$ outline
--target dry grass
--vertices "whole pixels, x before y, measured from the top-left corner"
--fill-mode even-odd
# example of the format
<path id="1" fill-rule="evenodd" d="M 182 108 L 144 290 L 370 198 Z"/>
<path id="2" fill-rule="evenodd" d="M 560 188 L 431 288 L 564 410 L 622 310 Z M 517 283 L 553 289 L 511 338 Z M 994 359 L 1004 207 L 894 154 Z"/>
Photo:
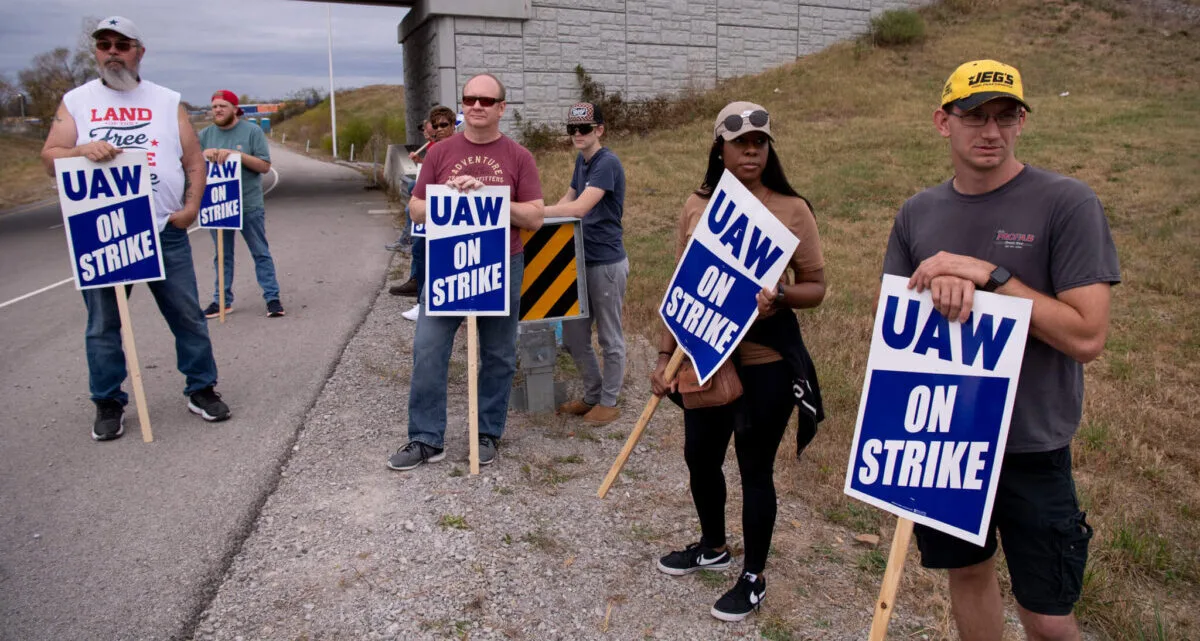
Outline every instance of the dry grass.
<path id="1" fill-rule="evenodd" d="M 40 160 L 40 153 L 44 141 L 37 138 L 4 134 L 0 134 L 0 146 L 4 149 L 3 160 L 0 164 L 0 210 L 46 199 L 54 196 L 55 188 L 53 179 L 47 176 Z"/>
<path id="2" fill-rule="evenodd" d="M 340 90 L 335 94 L 340 131 L 349 118 L 360 118 L 373 122 L 389 116 L 402 119 L 405 113 L 404 88 L 400 85 L 372 85 L 355 89 Z M 311 141 L 310 155 L 315 157 L 330 158 L 331 152 L 323 148 L 320 141 L 331 133 L 330 101 L 326 100 L 307 111 L 274 126 L 274 140 L 281 141 L 283 133 L 287 135 L 287 146 L 303 152 L 306 139 Z M 364 158 L 363 149 L 357 149 L 356 159 Z M 344 149 L 341 155 L 346 156 L 348 152 Z M 371 161 L 368 154 L 364 159 Z M 378 162 L 383 161 L 382 154 Z"/>
<path id="3" fill-rule="evenodd" d="M 831 290 L 822 308 L 800 314 L 806 337 L 821 373 L 829 419 L 801 462 L 781 455 L 776 479 L 784 497 L 801 500 L 850 533 L 874 530 L 890 537 L 891 516 L 858 505 L 841 492 L 866 359 L 873 299 L 890 222 L 903 199 L 950 176 L 948 153 L 929 123 L 944 78 L 960 61 L 991 56 L 1021 68 L 1034 110 L 1017 152 L 1022 160 L 1086 180 L 1105 204 L 1121 258 L 1124 282 L 1114 290 L 1111 334 L 1105 354 L 1088 368 L 1084 421 L 1074 447 L 1079 493 L 1096 531 L 1084 595 L 1077 611 L 1085 626 L 1102 639 L 1149 638 L 1158 612 L 1169 639 L 1200 638 L 1200 545 L 1200 433 L 1195 427 L 1200 409 L 1200 321 L 1196 303 L 1200 289 L 1200 53 L 1195 28 L 1170 23 L 1160 14 L 1118 10 L 1100 0 L 998 3 L 958 0 L 924 10 L 930 29 L 924 45 L 886 50 L 851 42 L 759 76 L 731 81 L 697 102 L 698 119 L 645 137 L 608 141 L 627 169 L 626 241 L 632 262 L 625 325 L 652 337 L 659 325 L 655 311 L 673 267 L 673 230 L 682 202 L 701 179 L 715 107 L 734 95 L 762 103 L 773 113 L 778 148 L 793 185 L 815 203 Z M 951 637 L 943 575 L 918 569 L 912 554 L 900 606 L 931 614 L 942 623 L 925 633 L 939 639 Z M 549 203 L 566 190 L 573 151 L 554 151 L 538 155 Z M 774 604 L 785 607 L 796 585 L 785 584 Z M 779 527 L 775 545 L 790 550 L 786 528 Z"/>

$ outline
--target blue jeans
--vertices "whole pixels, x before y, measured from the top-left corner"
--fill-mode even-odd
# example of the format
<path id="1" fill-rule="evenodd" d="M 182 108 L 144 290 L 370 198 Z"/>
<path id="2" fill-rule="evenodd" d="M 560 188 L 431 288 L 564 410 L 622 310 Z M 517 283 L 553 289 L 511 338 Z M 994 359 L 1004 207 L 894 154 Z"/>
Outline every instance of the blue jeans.
<path id="1" fill-rule="evenodd" d="M 160 234 L 166 280 L 147 283 L 163 316 L 174 335 L 178 370 L 186 376 L 184 394 L 189 395 L 217 383 L 217 369 L 205 318 L 199 306 L 196 281 L 188 233 L 169 224 Z M 92 400 L 116 400 L 123 404 L 128 403 L 128 395 L 120 389 L 127 374 L 125 356 L 122 346 L 121 325 L 114 288 L 85 289 L 82 294 L 89 313 L 85 341 L 89 373 L 89 386 Z"/>
<path id="2" fill-rule="evenodd" d="M 410 268 L 410 278 L 415 279 L 419 286 L 423 288 L 425 279 L 426 240 L 424 236 L 412 236 L 412 252 Z"/>
<path id="3" fill-rule="evenodd" d="M 257 281 L 263 292 L 264 301 L 278 300 L 280 296 L 275 269 L 265 234 L 265 211 L 262 207 L 244 211 L 243 220 L 242 235 L 254 260 Z M 234 276 L 234 230 L 223 230 L 225 286 L 225 305 L 232 305 L 233 301 L 232 283 Z M 213 303 L 219 303 L 219 278 L 214 275 Z M 217 231 L 211 230 L 215 250 Z M 214 253 L 214 274 L 217 268 L 217 258 Z"/>
<path id="4" fill-rule="evenodd" d="M 443 448 L 446 428 L 448 369 L 455 335 L 465 317 L 427 316 L 423 305 L 418 318 L 413 350 L 413 363 L 409 401 L 409 439 L 437 448 Z M 509 316 L 482 316 L 477 318 L 479 341 L 479 374 L 478 379 L 479 433 L 499 440 L 504 433 L 512 380 L 516 370 L 516 352 L 521 283 L 524 269 L 523 254 L 510 255 Z"/>

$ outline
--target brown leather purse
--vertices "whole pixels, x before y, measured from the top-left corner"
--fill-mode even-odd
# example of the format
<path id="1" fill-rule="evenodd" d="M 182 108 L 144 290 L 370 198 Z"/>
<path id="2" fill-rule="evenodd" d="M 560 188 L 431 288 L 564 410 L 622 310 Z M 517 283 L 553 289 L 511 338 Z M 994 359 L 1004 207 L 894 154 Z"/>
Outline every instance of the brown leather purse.
<path id="1" fill-rule="evenodd" d="M 678 390 L 682 396 L 683 404 L 686 409 L 695 409 L 720 406 L 728 404 L 739 398 L 743 393 L 743 387 L 735 367 L 731 359 L 727 359 L 703 386 L 698 383 L 698 376 L 689 358 L 684 360 L 678 375 Z"/>

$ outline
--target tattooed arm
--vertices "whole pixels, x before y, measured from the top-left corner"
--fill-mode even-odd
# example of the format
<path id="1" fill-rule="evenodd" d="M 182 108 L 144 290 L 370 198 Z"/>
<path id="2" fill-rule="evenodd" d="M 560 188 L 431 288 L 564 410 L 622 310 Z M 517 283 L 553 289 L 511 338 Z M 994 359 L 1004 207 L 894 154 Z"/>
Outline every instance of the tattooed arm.
<path id="1" fill-rule="evenodd" d="M 206 174 L 205 163 L 199 141 L 185 110 L 180 104 L 178 116 L 178 124 L 182 155 L 181 160 L 185 175 L 185 193 L 183 199 L 183 208 L 170 216 L 167 221 L 178 228 L 185 229 L 193 223 L 197 216 L 206 182 Z"/>
<path id="2" fill-rule="evenodd" d="M 54 176 L 54 159 L 83 156 L 98 163 L 114 159 L 122 151 L 105 141 L 94 141 L 76 147 L 77 132 L 76 123 L 64 104 L 60 103 L 51 125 L 50 131 L 41 153 L 42 162 L 48 175 Z"/>

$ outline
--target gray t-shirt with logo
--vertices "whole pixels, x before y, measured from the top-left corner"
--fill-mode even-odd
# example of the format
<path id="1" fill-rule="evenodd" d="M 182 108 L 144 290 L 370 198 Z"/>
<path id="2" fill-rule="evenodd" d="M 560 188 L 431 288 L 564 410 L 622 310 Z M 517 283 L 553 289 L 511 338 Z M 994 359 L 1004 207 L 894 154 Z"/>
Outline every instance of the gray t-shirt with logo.
<path id="1" fill-rule="evenodd" d="M 607 148 L 602 148 L 588 161 L 584 161 L 582 154 L 578 154 L 570 186 L 579 195 L 588 187 L 596 187 L 605 191 L 604 195 L 594 208 L 582 218 L 582 223 L 585 252 L 585 265 L 592 266 L 618 263 L 626 257 L 623 241 L 622 217 L 625 192 L 625 177 L 622 165 L 616 155 Z"/>
<path id="2" fill-rule="evenodd" d="M 1024 284 L 1050 296 L 1092 283 L 1120 283 L 1119 261 L 1103 208 L 1093 191 L 1081 181 L 1027 165 L 1014 179 L 994 191 L 979 195 L 964 195 L 954 190 L 951 180 L 925 190 L 906 201 L 895 218 L 884 261 L 884 273 L 909 277 L 920 263 L 940 251 L 975 257 L 1006 268 Z M 1083 365 L 1031 335 L 1027 340 L 1006 450 L 1014 453 L 1051 451 L 1069 444 L 1081 420 L 1083 393 Z"/>
<path id="3" fill-rule="evenodd" d="M 213 124 L 200 131 L 199 138 L 202 149 L 218 148 L 234 150 L 270 162 L 269 145 L 261 128 L 241 117 L 231 129 L 224 130 Z M 248 170 L 243 162 L 242 177 L 243 210 L 248 211 L 264 208 L 264 201 L 261 174 Z"/>

